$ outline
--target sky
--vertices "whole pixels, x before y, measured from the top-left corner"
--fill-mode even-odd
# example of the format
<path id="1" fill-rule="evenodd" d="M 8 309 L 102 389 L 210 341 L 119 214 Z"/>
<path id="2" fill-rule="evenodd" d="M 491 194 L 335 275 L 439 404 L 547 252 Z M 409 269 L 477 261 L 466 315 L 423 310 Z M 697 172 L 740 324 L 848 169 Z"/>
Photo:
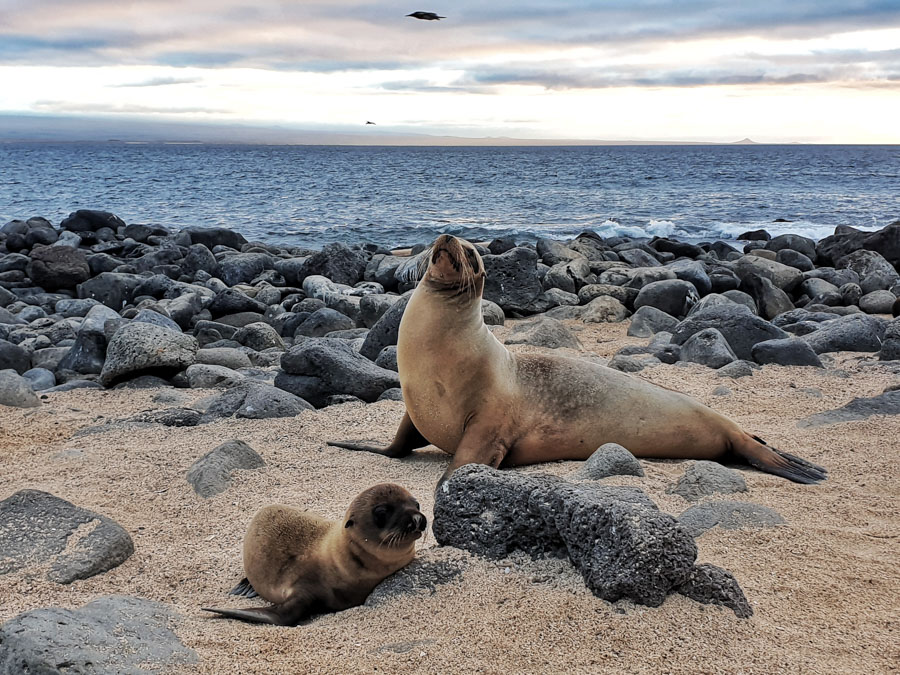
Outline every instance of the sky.
<path id="1" fill-rule="evenodd" d="M 267 125 L 326 131 L 524 138 L 733 142 L 748 137 L 758 142 L 900 143 L 900 0 L 739 0 L 724 2 L 697 0 L 412 1 L 127 0 L 0 0 L 0 113 L 85 116 L 121 120 Z M 404 16 L 419 9 L 447 16 L 441 21 L 422 21 Z"/>

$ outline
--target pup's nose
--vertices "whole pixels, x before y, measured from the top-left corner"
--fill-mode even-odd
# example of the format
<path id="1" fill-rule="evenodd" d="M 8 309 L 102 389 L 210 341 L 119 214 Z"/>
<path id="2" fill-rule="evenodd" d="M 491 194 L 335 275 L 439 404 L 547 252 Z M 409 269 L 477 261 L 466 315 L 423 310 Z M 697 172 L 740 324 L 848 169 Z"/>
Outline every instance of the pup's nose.
<path id="1" fill-rule="evenodd" d="M 412 520 L 415 527 L 418 531 L 424 531 L 427 526 L 427 520 L 424 515 L 418 513 L 412 516 Z"/>

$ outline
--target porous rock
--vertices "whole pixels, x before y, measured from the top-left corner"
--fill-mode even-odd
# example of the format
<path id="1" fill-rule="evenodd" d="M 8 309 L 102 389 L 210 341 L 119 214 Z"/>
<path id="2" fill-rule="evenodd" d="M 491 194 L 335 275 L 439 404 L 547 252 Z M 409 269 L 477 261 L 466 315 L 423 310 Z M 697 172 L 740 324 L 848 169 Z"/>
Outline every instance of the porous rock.
<path id="1" fill-rule="evenodd" d="M 483 262 L 485 269 L 485 280 L 483 297 L 497 304 L 506 312 L 523 312 L 543 290 L 536 268 L 537 252 L 524 247 L 516 247 L 499 255 L 483 255 Z"/>
<path id="2" fill-rule="evenodd" d="M 436 492 L 434 531 L 438 543 L 466 549 L 483 556 L 499 558 L 519 549 L 533 556 L 569 557 L 595 595 L 611 601 L 627 598 L 642 604 L 658 607 L 669 593 L 687 580 L 697 553 L 693 540 L 670 516 L 648 506 L 641 500 L 628 500 L 617 497 L 615 492 L 593 483 L 574 484 L 547 476 L 501 472 L 482 465 L 467 465 L 457 470 Z"/>
<path id="3" fill-rule="evenodd" d="M 101 374 L 101 382 L 108 386 L 121 377 L 147 371 L 177 371 L 193 364 L 198 345 L 194 337 L 146 323 L 130 323 L 117 331 L 107 347 L 106 358 Z"/>
<path id="4" fill-rule="evenodd" d="M 688 578 L 678 589 L 679 593 L 697 602 L 724 606 L 732 609 L 738 618 L 749 618 L 753 612 L 741 588 L 734 576 L 726 570 L 710 564 L 701 564 L 693 567 Z"/>

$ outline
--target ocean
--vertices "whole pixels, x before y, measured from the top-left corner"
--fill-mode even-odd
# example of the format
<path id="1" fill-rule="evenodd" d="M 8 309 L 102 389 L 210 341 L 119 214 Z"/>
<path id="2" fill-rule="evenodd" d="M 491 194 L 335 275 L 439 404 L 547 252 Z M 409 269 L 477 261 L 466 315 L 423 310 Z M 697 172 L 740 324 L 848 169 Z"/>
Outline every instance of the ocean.
<path id="1" fill-rule="evenodd" d="M 743 230 L 764 228 L 774 235 L 788 231 L 819 239 L 832 233 L 836 224 L 874 231 L 900 218 L 900 146 L 812 146 L 790 145 L 541 147 L 385 147 L 87 143 L 0 143 L 0 222 L 43 215 L 55 224 L 78 208 L 108 209 L 130 223 L 160 224 L 168 227 L 223 226 L 239 231 L 250 240 L 314 248 L 333 241 L 404 245 L 431 241 L 438 233 L 449 233 L 477 241 L 508 235 L 522 241 L 544 236 L 567 238 L 589 229 L 603 236 L 670 236 L 689 241 L 732 240 Z"/>

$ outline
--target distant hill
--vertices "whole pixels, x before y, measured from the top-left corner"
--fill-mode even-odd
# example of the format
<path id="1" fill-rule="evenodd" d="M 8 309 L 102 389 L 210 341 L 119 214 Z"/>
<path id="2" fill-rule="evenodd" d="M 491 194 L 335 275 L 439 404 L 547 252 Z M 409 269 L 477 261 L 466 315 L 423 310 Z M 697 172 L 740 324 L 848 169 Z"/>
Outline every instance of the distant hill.
<path id="1" fill-rule="evenodd" d="M 55 142 L 168 143 L 314 145 L 470 146 L 627 145 L 711 145 L 716 143 L 659 141 L 631 141 L 580 139 L 531 139 L 500 137 L 469 137 L 390 132 L 361 124 L 360 131 L 302 129 L 276 125 L 270 126 L 149 120 L 130 118 L 0 114 L 0 142 Z M 744 139 L 737 144 L 754 144 L 750 139 Z"/>

